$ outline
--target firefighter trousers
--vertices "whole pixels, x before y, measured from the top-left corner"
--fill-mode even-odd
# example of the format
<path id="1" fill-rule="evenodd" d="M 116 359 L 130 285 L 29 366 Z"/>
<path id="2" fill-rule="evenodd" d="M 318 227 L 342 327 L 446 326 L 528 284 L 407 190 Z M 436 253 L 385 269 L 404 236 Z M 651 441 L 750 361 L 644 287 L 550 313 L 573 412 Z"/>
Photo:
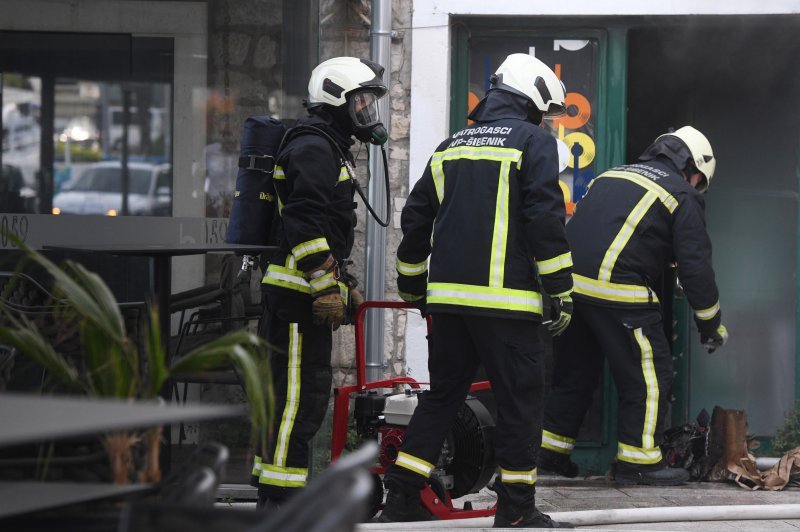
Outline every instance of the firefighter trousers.
<path id="1" fill-rule="evenodd" d="M 494 437 L 495 457 L 502 473 L 495 485 L 499 495 L 520 508 L 534 505 L 535 463 L 540 441 L 543 400 L 543 348 L 537 324 L 531 321 L 490 317 L 436 313 L 432 317 L 432 333 L 429 338 L 429 359 L 430 389 L 421 394 L 418 405 L 409 424 L 396 462 L 388 470 L 385 479 L 388 488 L 411 492 L 420 490 L 435 468 L 445 438 L 451 429 L 458 412 L 464 403 L 479 364 L 483 364 L 491 384 L 497 407 L 497 416 Z"/>
<path id="2" fill-rule="evenodd" d="M 268 300 L 265 318 L 262 323 L 260 334 L 273 348 L 270 352 L 270 364 L 272 373 L 275 402 L 275 415 L 271 429 L 271 436 L 267 446 L 267 456 L 255 456 L 251 484 L 259 488 L 259 494 L 275 501 L 283 501 L 298 489 L 305 486 L 308 478 L 309 444 L 323 422 L 328 407 L 332 378 L 331 362 L 332 334 L 330 327 L 312 325 L 310 311 L 306 320 L 288 321 L 284 306 L 270 305 Z"/>
<path id="3" fill-rule="evenodd" d="M 619 400 L 618 425 L 618 460 L 640 466 L 660 466 L 662 457 L 659 447 L 673 374 L 672 356 L 664 331 L 660 312 L 656 309 L 627 310 L 613 309 L 575 301 L 573 319 L 565 332 L 554 340 L 554 370 L 552 387 L 546 401 L 542 449 L 569 455 L 572 451 L 583 419 L 592 402 L 593 393 L 602 378 L 604 357 L 608 362 Z"/>

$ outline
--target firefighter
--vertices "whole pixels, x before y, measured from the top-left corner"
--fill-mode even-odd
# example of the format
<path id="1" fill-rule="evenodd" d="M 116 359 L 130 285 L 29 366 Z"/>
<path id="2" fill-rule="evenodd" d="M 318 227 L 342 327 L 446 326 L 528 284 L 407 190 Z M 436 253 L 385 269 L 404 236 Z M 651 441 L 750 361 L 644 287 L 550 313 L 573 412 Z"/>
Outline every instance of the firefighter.
<path id="1" fill-rule="evenodd" d="M 326 413 L 332 381 L 331 358 L 332 334 L 346 319 L 346 313 L 363 301 L 351 277 L 345 274 L 344 265 L 353 247 L 355 219 L 354 186 L 352 173 L 353 157 L 349 150 L 355 139 L 379 145 L 385 143 L 389 136 L 378 115 L 377 100 L 386 94 L 387 88 L 382 79 L 383 67 L 371 61 L 350 57 L 337 57 L 319 64 L 312 72 L 308 86 L 309 96 L 304 102 L 309 116 L 298 121 L 301 128 L 290 130 L 288 140 L 278 155 L 273 177 L 279 204 L 281 236 L 278 250 L 272 257 L 262 282 L 266 303 L 260 334 L 275 348 L 271 360 L 275 399 L 275 417 L 267 456 L 255 456 L 251 482 L 258 487 L 258 508 L 274 508 L 307 484 L 309 442 L 318 430 Z"/>
<path id="2" fill-rule="evenodd" d="M 498 413 L 494 442 L 500 473 L 494 486 L 499 498 L 495 526 L 560 526 L 535 508 L 536 454 L 539 446 L 543 396 L 543 346 L 538 329 L 543 313 L 543 294 L 539 291 L 537 277 L 557 310 L 549 330 L 558 335 L 569 323 L 572 304 L 571 258 L 565 234 L 565 205 L 558 181 L 558 155 L 555 138 L 540 127 L 543 117 L 564 113 L 565 88 L 552 70 L 536 58 L 525 53 L 509 55 L 490 79 L 491 88 L 468 116 L 474 123 L 443 141 L 432 155 L 423 174 L 410 193 L 401 216 L 403 236 L 397 252 L 398 291 L 404 300 L 416 302 L 432 316 L 433 326 L 429 342 L 430 390 L 424 392 L 409 424 L 398 457 L 385 476 L 388 494 L 381 521 L 418 521 L 432 518 L 420 502 L 419 492 L 435 467 L 443 444 L 481 363 L 491 383 Z"/>
<path id="3" fill-rule="evenodd" d="M 567 226 L 567 235 L 574 255 L 575 311 L 570 329 L 554 342 L 554 383 L 546 403 L 540 467 L 570 477 L 577 475 L 577 465 L 569 459 L 579 430 L 603 371 L 603 357 L 607 358 L 619 398 L 616 482 L 624 484 L 678 485 L 690 478 L 687 470 L 667 467 L 659 448 L 672 377 L 672 359 L 654 284 L 668 265 L 676 262 L 678 275 L 691 308 L 704 346 L 710 353 L 724 345 L 729 334 L 722 324 L 718 291 L 712 266 L 711 243 L 705 227 L 703 197 L 715 172 L 716 161 L 709 140 L 694 127 L 687 126 L 659 137 L 646 150 L 637 163 L 613 168 L 594 179 Z"/>

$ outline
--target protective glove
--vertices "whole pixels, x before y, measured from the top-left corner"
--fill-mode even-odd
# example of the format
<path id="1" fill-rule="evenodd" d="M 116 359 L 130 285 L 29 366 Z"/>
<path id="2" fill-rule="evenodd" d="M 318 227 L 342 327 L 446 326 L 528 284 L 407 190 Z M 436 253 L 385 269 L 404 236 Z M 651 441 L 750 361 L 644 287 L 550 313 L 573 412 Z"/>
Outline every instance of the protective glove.
<path id="1" fill-rule="evenodd" d="M 553 337 L 557 336 L 565 331 L 571 320 L 573 309 L 573 304 L 570 293 L 557 296 L 551 297 L 551 322 L 547 327 Z"/>
<path id="2" fill-rule="evenodd" d="M 419 295 L 419 296 L 407 293 L 401 292 L 399 294 L 401 298 L 404 302 L 411 303 L 421 312 L 422 317 L 427 317 L 426 306 L 426 295 Z"/>
<path id="3" fill-rule="evenodd" d="M 363 295 L 360 291 L 355 288 L 349 288 L 350 300 L 350 312 L 354 315 L 361 304 L 364 303 L 365 299 Z"/>
<path id="4" fill-rule="evenodd" d="M 346 308 L 338 286 L 339 272 L 338 265 L 333 256 L 329 255 L 324 263 L 314 270 L 305 272 L 311 286 L 313 299 L 312 306 L 312 320 L 315 325 L 328 325 L 335 331 L 345 319 Z"/>
<path id="5" fill-rule="evenodd" d="M 709 353 L 713 353 L 715 350 L 724 346 L 728 339 L 728 333 L 726 328 L 724 325 L 720 324 L 717 329 L 708 336 L 701 339 L 703 346 L 707 351 Z"/>
<path id="6" fill-rule="evenodd" d="M 342 323 L 345 317 L 345 306 L 340 293 L 337 291 L 323 294 L 315 298 L 312 303 L 312 317 L 314 325 L 329 325 L 333 330 L 337 330 Z"/>

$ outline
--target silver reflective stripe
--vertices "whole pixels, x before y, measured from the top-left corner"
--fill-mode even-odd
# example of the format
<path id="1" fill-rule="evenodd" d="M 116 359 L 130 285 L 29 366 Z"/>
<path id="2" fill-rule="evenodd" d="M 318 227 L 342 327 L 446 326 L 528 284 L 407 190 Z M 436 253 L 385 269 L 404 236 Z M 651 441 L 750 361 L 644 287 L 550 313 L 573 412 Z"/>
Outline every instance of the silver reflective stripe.
<path id="1" fill-rule="evenodd" d="M 700 310 L 696 310 L 695 313 L 698 319 L 704 320 L 708 320 L 713 318 L 720 310 L 720 305 L 718 301 L 716 304 L 711 307 L 707 309 Z"/>

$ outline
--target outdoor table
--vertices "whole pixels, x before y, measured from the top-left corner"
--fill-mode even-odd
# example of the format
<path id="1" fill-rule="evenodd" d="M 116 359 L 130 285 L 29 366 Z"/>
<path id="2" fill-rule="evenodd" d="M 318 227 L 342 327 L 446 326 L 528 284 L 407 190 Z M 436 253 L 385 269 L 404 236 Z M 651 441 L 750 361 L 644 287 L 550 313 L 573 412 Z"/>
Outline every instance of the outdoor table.
<path id="1" fill-rule="evenodd" d="M 0 393 L 0 447 L 71 437 L 102 432 L 161 425 L 179 421 L 195 421 L 204 419 L 239 416 L 245 412 L 242 405 L 212 405 L 174 406 L 155 401 L 131 401 L 91 398 L 80 396 L 46 396 L 11 393 Z"/>
<path id="2" fill-rule="evenodd" d="M 245 412 L 244 407 L 239 405 L 200 405 L 184 407 L 168 405 L 158 401 L 130 401 L 72 396 L 46 396 L 9 393 L 0 393 L 0 447 L 67 438 L 83 435 L 159 425 L 184 420 L 197 420 L 239 416 Z M 109 483 L 9 481 L 0 481 L 0 519 L 85 502 L 141 495 L 154 490 L 154 486 L 147 484 L 122 485 Z"/>

